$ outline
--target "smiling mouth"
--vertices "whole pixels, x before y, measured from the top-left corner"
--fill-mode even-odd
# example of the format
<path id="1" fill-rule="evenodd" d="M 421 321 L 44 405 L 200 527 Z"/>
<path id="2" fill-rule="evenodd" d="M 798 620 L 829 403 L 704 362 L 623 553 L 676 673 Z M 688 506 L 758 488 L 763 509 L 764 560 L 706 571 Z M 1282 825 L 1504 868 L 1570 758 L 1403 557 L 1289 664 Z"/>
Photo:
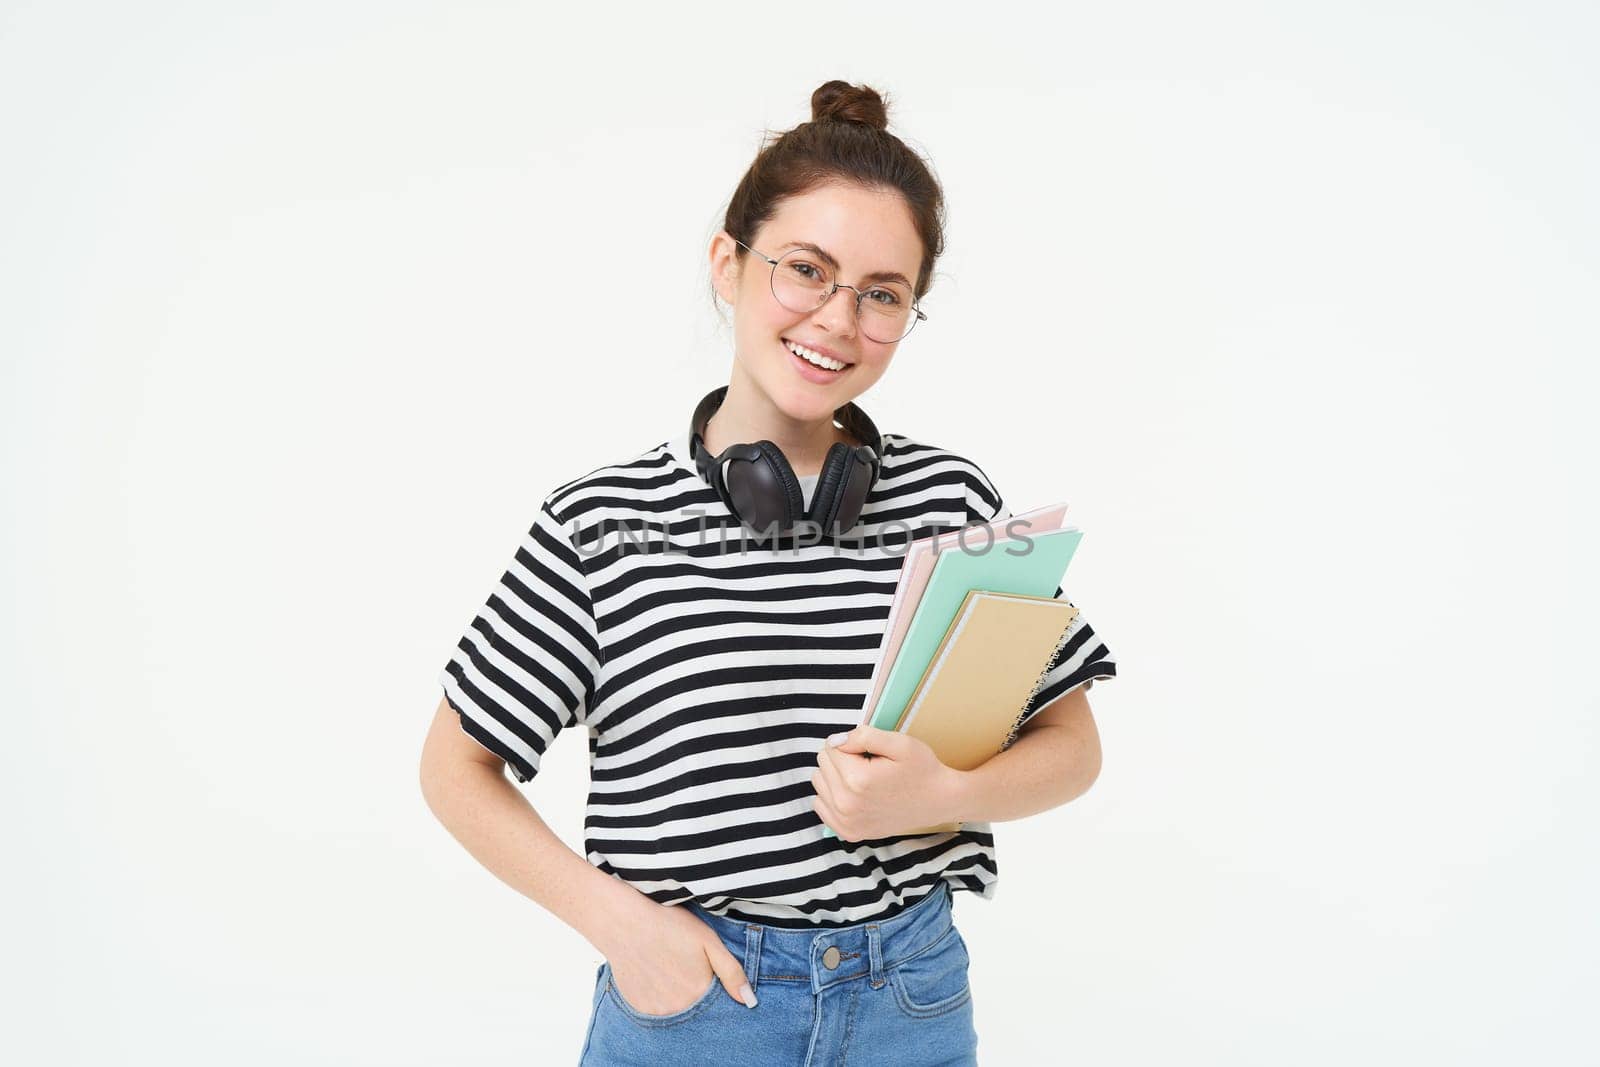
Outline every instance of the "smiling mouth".
<path id="1" fill-rule="evenodd" d="M 811 366 L 826 372 L 841 373 L 854 365 L 842 361 L 830 359 L 788 339 L 782 338 L 783 346 L 795 357 Z"/>

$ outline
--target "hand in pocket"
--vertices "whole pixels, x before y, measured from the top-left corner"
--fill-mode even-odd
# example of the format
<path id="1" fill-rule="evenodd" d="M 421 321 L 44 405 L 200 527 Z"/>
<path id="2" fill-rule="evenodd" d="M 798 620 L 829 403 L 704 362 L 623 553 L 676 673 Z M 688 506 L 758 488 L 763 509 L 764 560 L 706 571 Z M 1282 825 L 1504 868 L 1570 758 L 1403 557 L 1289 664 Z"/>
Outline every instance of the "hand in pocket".
<path id="1" fill-rule="evenodd" d="M 665 1016 L 675 1014 L 695 1005 L 720 981 L 727 995 L 745 1005 L 743 993 L 749 989 L 742 963 L 729 951 L 715 932 L 691 911 L 679 906 L 667 906 L 648 901 L 649 909 L 640 909 L 608 957 L 615 991 L 631 1007 L 641 1014 Z"/>

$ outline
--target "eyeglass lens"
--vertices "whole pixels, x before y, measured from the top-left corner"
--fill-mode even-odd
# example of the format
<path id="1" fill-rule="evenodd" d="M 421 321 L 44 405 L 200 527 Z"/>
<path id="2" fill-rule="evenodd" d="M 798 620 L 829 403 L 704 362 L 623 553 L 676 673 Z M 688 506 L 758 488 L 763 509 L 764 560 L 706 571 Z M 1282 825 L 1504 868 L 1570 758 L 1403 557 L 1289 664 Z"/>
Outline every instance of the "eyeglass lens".
<path id="1" fill-rule="evenodd" d="M 772 287 L 775 298 L 789 310 L 802 313 L 817 310 L 832 294 L 834 280 L 831 270 L 814 253 L 798 249 L 781 256 L 773 268 Z M 860 328 L 867 337 L 880 343 L 891 343 L 902 339 L 914 325 L 913 295 L 909 287 L 892 280 L 870 283 L 856 300 Z"/>

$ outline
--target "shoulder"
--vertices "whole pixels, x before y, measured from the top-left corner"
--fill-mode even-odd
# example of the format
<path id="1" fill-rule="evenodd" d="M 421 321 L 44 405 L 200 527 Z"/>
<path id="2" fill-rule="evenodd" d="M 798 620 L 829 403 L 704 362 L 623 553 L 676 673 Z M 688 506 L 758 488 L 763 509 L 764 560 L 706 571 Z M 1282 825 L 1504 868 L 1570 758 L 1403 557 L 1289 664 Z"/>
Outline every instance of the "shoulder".
<path id="1" fill-rule="evenodd" d="M 563 523 L 578 521 L 597 507 L 624 507 L 649 499 L 660 497 L 662 488 L 687 478 L 687 473 L 671 454 L 672 441 L 663 441 L 622 458 L 586 470 L 559 483 L 546 494 L 542 505 Z"/>
<path id="2" fill-rule="evenodd" d="M 963 445 L 955 444 L 938 444 L 899 433 L 885 433 L 883 437 L 885 454 L 883 479 L 935 481 L 948 488 L 960 488 L 970 509 L 977 516 L 985 517 L 995 514 L 1002 505 L 1001 495 L 983 467 L 970 456 Z"/>

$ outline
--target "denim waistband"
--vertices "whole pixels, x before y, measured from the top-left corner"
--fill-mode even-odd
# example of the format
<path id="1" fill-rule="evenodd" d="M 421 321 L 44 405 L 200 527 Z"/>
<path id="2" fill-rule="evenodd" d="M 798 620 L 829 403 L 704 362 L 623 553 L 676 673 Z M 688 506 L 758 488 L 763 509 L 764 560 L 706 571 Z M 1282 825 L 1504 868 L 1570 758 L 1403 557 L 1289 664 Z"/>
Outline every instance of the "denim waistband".
<path id="1" fill-rule="evenodd" d="M 812 931 L 740 921 L 712 914 L 691 901 L 685 904 L 718 933 L 727 948 L 743 962 L 749 983 L 758 991 L 761 981 L 808 982 L 814 994 L 841 982 L 866 977 L 874 989 L 883 987 L 888 970 L 936 942 L 953 926 L 950 885 L 941 878 L 930 892 L 889 919 Z"/>

